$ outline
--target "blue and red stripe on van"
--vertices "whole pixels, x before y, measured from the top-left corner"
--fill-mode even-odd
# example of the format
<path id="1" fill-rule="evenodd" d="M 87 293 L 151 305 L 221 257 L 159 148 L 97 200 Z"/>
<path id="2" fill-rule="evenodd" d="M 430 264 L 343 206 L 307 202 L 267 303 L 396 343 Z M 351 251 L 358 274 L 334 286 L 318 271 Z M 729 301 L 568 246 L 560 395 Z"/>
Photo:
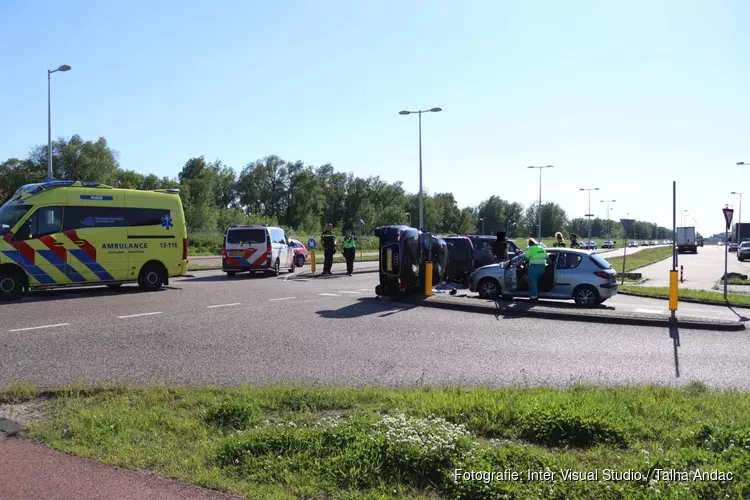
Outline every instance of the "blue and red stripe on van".
<path id="1" fill-rule="evenodd" d="M 80 243 L 80 249 L 74 249 L 69 252 L 75 257 L 97 276 L 100 279 L 104 281 L 113 281 L 114 277 L 109 274 L 96 260 L 96 248 L 87 241 L 79 238 L 75 230 L 71 230 L 63 233 L 77 245 Z"/>
<path id="2" fill-rule="evenodd" d="M 251 260 L 251 257 L 259 250 L 256 248 L 250 248 L 245 250 L 243 257 L 233 257 L 228 255 L 228 250 L 224 257 L 229 266 L 238 268 L 257 267 L 263 266 L 264 261 L 268 259 L 269 254 L 266 250 L 257 258 Z"/>

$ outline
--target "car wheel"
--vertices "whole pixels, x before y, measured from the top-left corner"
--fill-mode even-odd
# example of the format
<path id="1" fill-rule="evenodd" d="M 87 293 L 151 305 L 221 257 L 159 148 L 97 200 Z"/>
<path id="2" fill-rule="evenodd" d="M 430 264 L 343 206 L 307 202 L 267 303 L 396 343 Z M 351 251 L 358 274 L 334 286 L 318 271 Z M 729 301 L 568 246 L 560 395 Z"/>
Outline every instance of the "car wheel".
<path id="1" fill-rule="evenodd" d="M 0 272 L 0 299 L 5 300 L 11 300 L 20 299 L 24 285 L 24 281 L 22 273 L 11 268 L 7 271 Z"/>
<path id="2" fill-rule="evenodd" d="M 236 276 L 236 272 L 234 271 L 229 271 L 226 273 L 228 277 L 234 277 Z"/>
<path id="3" fill-rule="evenodd" d="M 587 285 L 583 285 L 576 288 L 573 293 L 573 297 L 577 305 L 585 307 L 591 307 L 597 304 L 600 299 L 599 293 L 593 286 Z"/>
<path id="4" fill-rule="evenodd" d="M 154 263 L 144 266 L 139 275 L 138 282 L 141 288 L 147 291 L 155 291 L 160 289 L 164 282 L 164 275 L 162 267 Z"/>
<path id="5" fill-rule="evenodd" d="M 305 263 L 305 259 L 304 255 L 297 255 L 295 258 L 295 263 L 296 267 L 303 267 Z"/>
<path id="6" fill-rule="evenodd" d="M 497 299 L 500 295 L 500 288 L 496 280 L 492 278 L 482 278 L 477 285 L 477 291 L 480 297 L 486 299 Z"/>
<path id="7" fill-rule="evenodd" d="M 276 261 L 272 272 L 274 276 L 279 276 L 280 274 L 280 261 L 277 259 Z"/>

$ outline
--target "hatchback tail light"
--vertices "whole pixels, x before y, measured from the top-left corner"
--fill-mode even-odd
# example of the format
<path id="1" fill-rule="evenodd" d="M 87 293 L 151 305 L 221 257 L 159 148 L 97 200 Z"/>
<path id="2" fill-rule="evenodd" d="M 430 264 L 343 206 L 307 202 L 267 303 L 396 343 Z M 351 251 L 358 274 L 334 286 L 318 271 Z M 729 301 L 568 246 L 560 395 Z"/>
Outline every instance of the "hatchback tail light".
<path id="1" fill-rule="evenodd" d="M 611 276 L 610 274 L 603 271 L 597 271 L 593 274 L 596 275 L 596 276 L 606 280 L 610 280 Z"/>
<path id="2" fill-rule="evenodd" d="M 189 241 L 187 238 L 183 238 L 183 260 L 188 260 L 188 249 Z"/>

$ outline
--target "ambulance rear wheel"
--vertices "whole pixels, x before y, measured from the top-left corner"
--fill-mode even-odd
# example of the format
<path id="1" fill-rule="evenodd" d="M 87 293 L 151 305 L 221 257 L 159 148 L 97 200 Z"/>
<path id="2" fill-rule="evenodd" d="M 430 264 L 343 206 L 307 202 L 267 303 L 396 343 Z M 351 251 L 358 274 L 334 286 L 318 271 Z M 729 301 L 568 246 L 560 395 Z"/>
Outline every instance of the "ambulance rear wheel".
<path id="1" fill-rule="evenodd" d="M 164 274 L 162 268 L 156 264 L 147 264 L 142 270 L 138 279 L 139 286 L 146 291 L 155 291 L 160 289 L 164 282 Z"/>
<path id="2" fill-rule="evenodd" d="M 23 275 L 19 272 L 12 269 L 0 271 L 0 299 L 5 300 L 12 300 L 20 298 L 21 296 L 24 284 Z"/>

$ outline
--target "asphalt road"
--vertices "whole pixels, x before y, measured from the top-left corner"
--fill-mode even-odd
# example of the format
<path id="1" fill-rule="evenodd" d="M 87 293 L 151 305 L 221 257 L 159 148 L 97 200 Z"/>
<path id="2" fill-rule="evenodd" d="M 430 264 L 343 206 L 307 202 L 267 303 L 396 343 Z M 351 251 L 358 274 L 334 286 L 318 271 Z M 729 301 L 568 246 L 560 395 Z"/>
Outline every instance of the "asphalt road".
<path id="1" fill-rule="evenodd" d="M 36 293 L 19 303 L 0 304 L 0 387 L 20 380 L 42 386 L 102 383 L 220 385 L 283 383 L 304 383 L 370 385 L 485 385 L 534 384 L 558 386 L 574 382 L 611 384 L 634 383 L 672 383 L 699 380 L 717 387 L 750 387 L 750 336 L 744 333 L 682 331 L 679 352 L 682 378 L 675 379 L 673 347 L 667 329 L 567 322 L 548 322 L 527 318 L 498 318 L 488 315 L 403 306 L 373 297 L 377 274 L 302 279 L 294 275 L 277 278 L 225 277 L 221 272 L 197 272 L 194 277 L 175 279 L 169 289 L 147 294 L 127 285 L 118 291 L 98 288 Z M 665 310 L 666 302 L 622 296 L 607 303 L 620 309 Z M 684 306 L 683 313 L 737 317 L 726 308 L 707 306 Z"/>
<path id="2" fill-rule="evenodd" d="M 684 283 L 679 284 L 683 288 L 711 290 L 724 274 L 725 252 L 724 247 L 711 245 L 698 248 L 698 254 L 678 254 L 678 265 L 683 267 Z M 648 280 L 644 286 L 669 286 L 669 272 L 672 268 L 672 260 L 668 258 L 664 260 L 637 270 Z M 728 272 L 738 272 L 750 276 L 750 262 L 739 262 L 735 253 L 729 253 L 728 260 Z M 748 287 L 740 287 L 741 291 Z"/>

